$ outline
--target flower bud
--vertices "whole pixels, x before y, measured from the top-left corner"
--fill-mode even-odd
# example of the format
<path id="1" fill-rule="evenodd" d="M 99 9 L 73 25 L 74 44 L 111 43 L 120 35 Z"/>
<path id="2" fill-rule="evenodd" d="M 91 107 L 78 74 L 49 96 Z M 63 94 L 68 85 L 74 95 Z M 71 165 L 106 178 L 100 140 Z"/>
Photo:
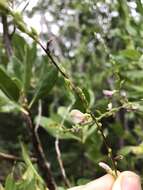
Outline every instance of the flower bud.
<path id="1" fill-rule="evenodd" d="M 92 122 L 92 117 L 89 115 L 91 114 L 83 113 L 80 111 L 76 109 L 75 109 L 71 111 L 70 114 L 71 121 L 75 124 L 86 124 Z"/>
<path id="2" fill-rule="evenodd" d="M 103 93 L 105 96 L 112 97 L 113 95 L 116 91 L 117 90 L 111 90 L 113 91 L 109 90 L 103 90 Z"/>

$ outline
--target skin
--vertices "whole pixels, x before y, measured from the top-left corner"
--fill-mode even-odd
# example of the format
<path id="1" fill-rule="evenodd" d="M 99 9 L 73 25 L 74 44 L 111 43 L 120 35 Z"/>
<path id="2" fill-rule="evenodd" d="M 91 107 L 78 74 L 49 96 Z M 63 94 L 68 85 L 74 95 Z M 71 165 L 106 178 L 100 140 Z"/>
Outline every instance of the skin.
<path id="1" fill-rule="evenodd" d="M 118 174 L 118 178 L 116 180 L 112 175 L 108 174 L 104 175 L 104 176 L 90 182 L 85 185 L 81 186 L 74 187 L 67 190 L 142 190 L 141 186 L 140 177 L 136 174 L 133 172 L 129 171 L 125 171 Z"/>

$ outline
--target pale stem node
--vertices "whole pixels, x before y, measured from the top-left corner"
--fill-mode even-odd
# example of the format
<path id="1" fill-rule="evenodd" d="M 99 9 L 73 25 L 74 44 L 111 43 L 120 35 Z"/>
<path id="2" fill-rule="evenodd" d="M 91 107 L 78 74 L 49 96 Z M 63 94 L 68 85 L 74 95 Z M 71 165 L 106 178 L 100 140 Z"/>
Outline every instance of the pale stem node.
<path id="1" fill-rule="evenodd" d="M 99 164 L 98 165 L 106 171 L 106 172 L 114 177 L 116 177 L 115 173 L 111 168 L 110 166 L 103 162 L 99 162 Z"/>

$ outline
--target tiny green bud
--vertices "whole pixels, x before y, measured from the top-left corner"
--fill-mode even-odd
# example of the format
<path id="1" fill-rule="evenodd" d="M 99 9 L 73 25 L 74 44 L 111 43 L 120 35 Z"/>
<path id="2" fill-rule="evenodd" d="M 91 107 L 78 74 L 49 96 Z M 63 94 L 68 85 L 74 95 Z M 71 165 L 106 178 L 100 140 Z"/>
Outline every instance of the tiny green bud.
<path id="1" fill-rule="evenodd" d="M 110 148 L 108 148 L 108 153 L 112 153 L 112 149 Z"/>
<path id="2" fill-rule="evenodd" d="M 16 11 L 17 12 L 12 12 L 12 15 L 15 21 L 18 22 L 23 22 L 23 19 L 21 13 Z"/>
<path id="3" fill-rule="evenodd" d="M 36 28 L 31 27 L 31 31 L 29 33 L 29 37 L 30 35 L 33 39 L 38 38 L 38 34 L 36 30 L 34 29 Z"/>
<path id="4" fill-rule="evenodd" d="M 102 127 L 102 123 L 98 123 L 98 127 L 101 128 Z"/>
<path id="5" fill-rule="evenodd" d="M 70 80 L 65 78 L 64 80 L 67 86 L 71 91 L 72 89 L 72 85 Z"/>
<path id="6" fill-rule="evenodd" d="M 101 131 L 99 130 L 96 132 L 100 135 L 101 135 Z"/>
<path id="7" fill-rule="evenodd" d="M 21 30 L 23 32 L 28 34 L 29 31 L 28 30 L 26 25 L 23 20 L 21 13 L 17 12 L 11 12 L 11 14 L 13 17 L 14 21 L 20 31 Z"/>
<path id="8" fill-rule="evenodd" d="M 18 22 L 16 23 L 18 28 L 18 29 L 25 33 L 28 33 L 28 31 L 24 22 Z"/>

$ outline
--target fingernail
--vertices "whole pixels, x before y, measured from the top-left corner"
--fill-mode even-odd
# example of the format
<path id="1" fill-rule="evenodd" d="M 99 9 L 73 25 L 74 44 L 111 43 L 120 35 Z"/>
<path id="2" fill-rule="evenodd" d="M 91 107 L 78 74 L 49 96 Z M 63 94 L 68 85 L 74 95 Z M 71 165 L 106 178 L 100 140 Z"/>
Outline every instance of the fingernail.
<path id="1" fill-rule="evenodd" d="M 140 179 L 137 175 L 133 175 L 131 176 L 125 176 L 122 178 L 121 185 L 122 188 L 120 189 L 125 190 L 141 190 L 141 186 Z"/>

